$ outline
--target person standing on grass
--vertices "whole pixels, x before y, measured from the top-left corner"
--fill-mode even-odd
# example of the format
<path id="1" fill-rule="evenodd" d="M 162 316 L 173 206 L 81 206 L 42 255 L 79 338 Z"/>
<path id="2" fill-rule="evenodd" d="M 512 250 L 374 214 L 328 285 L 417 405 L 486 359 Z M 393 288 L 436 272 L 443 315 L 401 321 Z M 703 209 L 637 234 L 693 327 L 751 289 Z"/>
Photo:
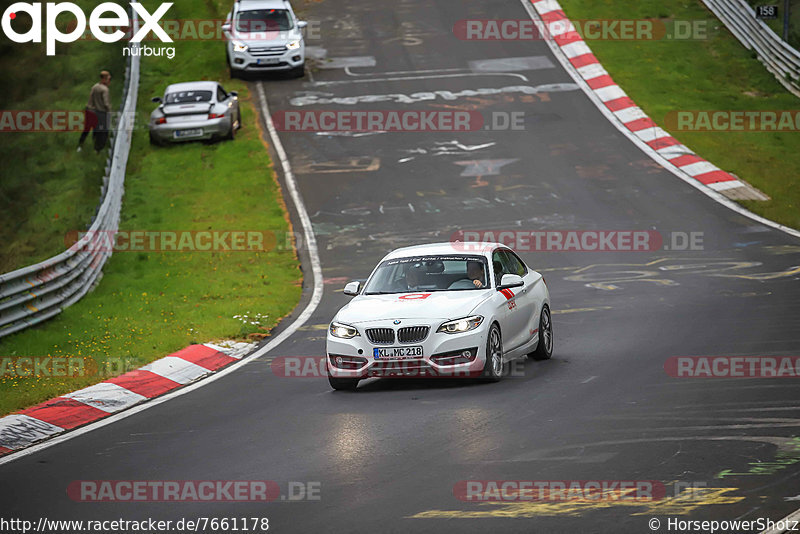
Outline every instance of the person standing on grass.
<path id="1" fill-rule="evenodd" d="M 109 121 L 111 106 L 109 87 L 111 76 L 110 72 L 103 70 L 100 74 L 100 81 L 92 86 L 85 112 L 84 128 L 78 143 L 77 152 L 82 151 L 82 145 L 91 130 L 92 131 L 95 151 L 98 153 L 105 147 L 108 139 Z"/>

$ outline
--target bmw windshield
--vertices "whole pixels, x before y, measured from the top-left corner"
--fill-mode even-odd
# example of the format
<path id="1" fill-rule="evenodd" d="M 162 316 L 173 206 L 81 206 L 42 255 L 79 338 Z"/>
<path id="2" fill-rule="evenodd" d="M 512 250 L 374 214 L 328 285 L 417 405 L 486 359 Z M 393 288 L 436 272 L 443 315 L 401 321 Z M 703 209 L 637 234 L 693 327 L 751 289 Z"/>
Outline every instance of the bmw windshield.
<path id="1" fill-rule="evenodd" d="M 488 285 L 488 266 L 485 257 L 474 255 L 433 255 L 398 258 L 384 261 L 378 267 L 366 286 L 364 295 L 403 293 L 486 289 Z"/>

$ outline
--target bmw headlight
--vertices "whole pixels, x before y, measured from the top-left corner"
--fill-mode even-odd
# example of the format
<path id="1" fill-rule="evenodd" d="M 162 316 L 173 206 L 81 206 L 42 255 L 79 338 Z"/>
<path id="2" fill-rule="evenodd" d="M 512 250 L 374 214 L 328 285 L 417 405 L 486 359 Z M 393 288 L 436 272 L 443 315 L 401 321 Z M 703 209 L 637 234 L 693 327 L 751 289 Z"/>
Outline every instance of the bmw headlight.
<path id="1" fill-rule="evenodd" d="M 356 328 L 342 323 L 333 322 L 330 326 L 330 332 L 332 336 L 340 338 L 349 339 L 353 338 L 360 335 Z"/>
<path id="2" fill-rule="evenodd" d="M 246 44 L 239 41 L 233 41 L 234 51 L 237 52 L 245 52 L 250 48 Z"/>
<path id="3" fill-rule="evenodd" d="M 292 50 L 297 49 L 300 47 L 301 42 L 300 40 L 296 40 L 288 43 L 286 46 L 288 50 Z"/>
<path id="4" fill-rule="evenodd" d="M 480 326 L 484 318 L 481 316 L 472 316 L 443 323 L 438 329 L 437 332 L 452 334 L 461 333 L 473 330 Z"/>

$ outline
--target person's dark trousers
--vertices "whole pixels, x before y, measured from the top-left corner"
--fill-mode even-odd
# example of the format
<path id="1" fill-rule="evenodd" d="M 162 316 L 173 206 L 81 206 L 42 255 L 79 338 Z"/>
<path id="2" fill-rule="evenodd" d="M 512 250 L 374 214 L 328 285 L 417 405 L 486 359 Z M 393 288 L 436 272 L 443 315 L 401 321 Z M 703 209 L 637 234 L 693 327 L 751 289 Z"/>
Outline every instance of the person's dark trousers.
<path id="1" fill-rule="evenodd" d="M 79 140 L 78 146 L 81 147 L 83 144 L 90 131 L 95 130 L 98 122 L 98 118 L 95 111 L 85 107 L 84 116 L 84 128 Z"/>
<path id="2" fill-rule="evenodd" d="M 99 152 L 104 149 L 107 143 L 109 135 L 109 126 L 108 122 L 109 116 L 108 112 L 95 111 L 97 118 L 97 124 L 93 132 L 94 147 L 95 151 Z"/>

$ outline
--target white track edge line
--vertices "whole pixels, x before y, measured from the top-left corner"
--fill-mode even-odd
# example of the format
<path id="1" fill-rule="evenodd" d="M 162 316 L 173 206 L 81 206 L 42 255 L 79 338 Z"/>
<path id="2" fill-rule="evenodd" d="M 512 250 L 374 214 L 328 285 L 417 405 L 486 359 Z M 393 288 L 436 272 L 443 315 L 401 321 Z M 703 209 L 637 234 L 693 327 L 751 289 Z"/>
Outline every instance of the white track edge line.
<path id="1" fill-rule="evenodd" d="M 610 122 L 645 153 L 679 178 L 686 182 L 721 204 L 738 213 L 751 219 L 796 237 L 800 237 L 800 231 L 794 229 L 759 216 L 713 190 L 682 172 L 652 148 L 637 137 L 615 117 L 609 108 L 602 103 L 578 72 L 576 68 L 568 61 L 558 45 L 549 39 L 545 40 L 556 58 L 589 98 Z M 524 8 L 535 23 L 543 23 L 536 12 L 531 0 L 520 0 Z M 800 508 L 784 518 L 779 521 L 789 521 L 800 520 Z M 760 534 L 781 534 L 787 530 L 771 529 Z"/>
<path id="2" fill-rule="evenodd" d="M 782 523 L 786 524 L 788 528 L 784 528 L 780 529 L 776 528 L 772 528 L 768 530 L 765 530 L 759 534 L 782 534 L 786 532 L 790 532 L 796 530 L 793 523 L 800 521 L 800 508 L 785 517 L 775 522 L 777 524 Z"/>
<path id="3" fill-rule="evenodd" d="M 131 408 L 82 427 L 20 450 L 11 452 L 0 458 L 0 466 L 98 429 L 200 388 L 236 370 L 242 365 L 255 359 L 270 351 L 296 332 L 311 316 L 321 301 L 324 288 L 323 284 L 321 264 L 311 222 L 299 191 L 285 151 L 281 143 L 271 117 L 261 82 L 258 82 L 257 89 L 261 102 L 262 114 L 283 169 L 285 182 L 302 224 L 305 238 L 308 248 L 314 282 L 311 299 L 303 311 L 294 322 L 259 350 L 219 371 L 177 390 L 144 402 Z"/>
<path id="4" fill-rule="evenodd" d="M 659 154 L 651 147 L 642 141 L 616 118 L 608 107 L 603 104 L 565 56 L 558 45 L 550 39 L 544 39 L 558 61 L 600 111 L 615 127 L 644 152 L 663 167 L 685 182 L 692 186 L 719 203 L 738 213 L 755 221 L 793 236 L 800 237 L 800 231 L 768 219 L 752 212 L 682 172 Z M 530 0 L 520 0 L 524 8 L 535 23 L 543 24 Z"/>

